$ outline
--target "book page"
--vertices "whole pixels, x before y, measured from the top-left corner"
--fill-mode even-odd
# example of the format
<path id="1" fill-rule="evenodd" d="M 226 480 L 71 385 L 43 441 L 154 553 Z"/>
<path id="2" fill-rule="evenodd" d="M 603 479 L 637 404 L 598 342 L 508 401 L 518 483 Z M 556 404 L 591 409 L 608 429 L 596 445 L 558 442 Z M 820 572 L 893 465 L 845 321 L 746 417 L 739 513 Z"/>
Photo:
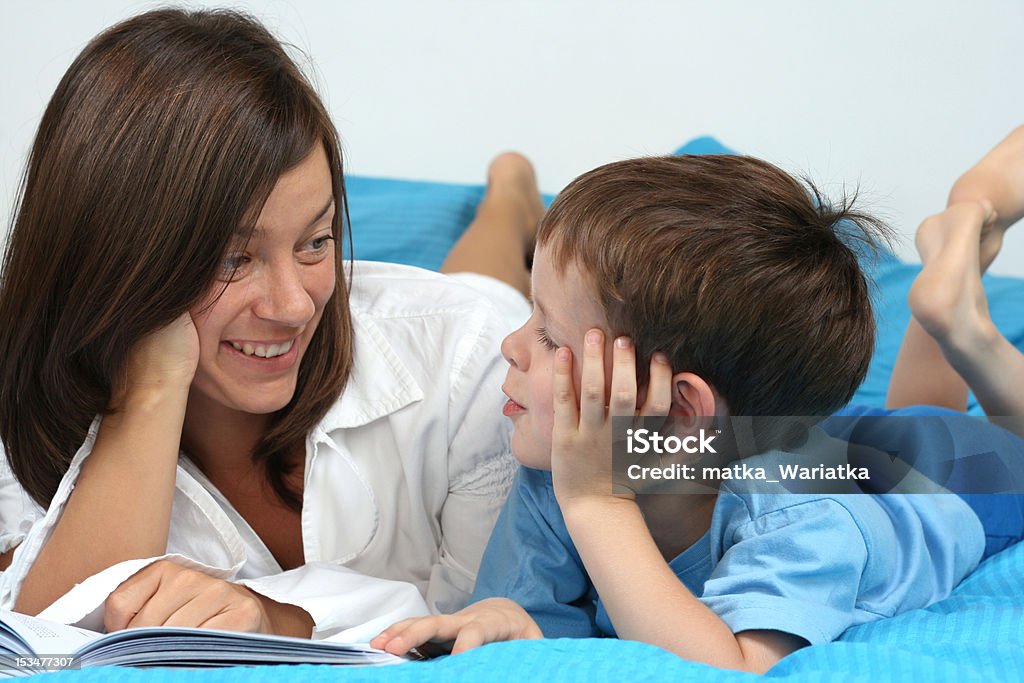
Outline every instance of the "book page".
<path id="1" fill-rule="evenodd" d="M 6 610 L 0 610 L 0 619 L 6 629 L 12 632 L 27 646 L 24 654 L 72 655 L 82 646 L 100 637 L 99 633 L 38 618 Z"/>
<path id="2" fill-rule="evenodd" d="M 122 630 L 97 637 L 79 650 L 82 666 L 111 665 L 150 666 L 217 666 L 262 663 L 308 663 L 372 665 L 401 663 L 407 660 L 365 645 L 312 640 L 269 634 L 236 632 L 211 629 L 168 627 L 147 627 Z"/>
<path id="3" fill-rule="evenodd" d="M 400 663 L 407 660 L 363 645 L 311 640 L 269 634 L 245 633 L 207 629 L 164 627 L 133 628 L 104 634 L 0 609 L 0 657 L 6 648 L 13 655 L 39 655 L 61 659 L 75 657 L 77 666 L 112 665 L 146 666 L 220 666 L 262 663 L 313 663 L 375 665 Z"/>

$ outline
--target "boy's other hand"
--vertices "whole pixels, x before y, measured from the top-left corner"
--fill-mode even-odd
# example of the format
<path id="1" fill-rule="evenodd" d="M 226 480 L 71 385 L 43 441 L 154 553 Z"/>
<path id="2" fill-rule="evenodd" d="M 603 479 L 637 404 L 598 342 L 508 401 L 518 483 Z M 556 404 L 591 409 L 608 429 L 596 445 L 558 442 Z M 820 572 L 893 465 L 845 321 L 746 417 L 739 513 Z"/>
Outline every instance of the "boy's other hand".
<path id="1" fill-rule="evenodd" d="M 371 640 L 370 645 L 396 655 L 404 655 L 411 649 L 430 641 L 454 641 L 453 654 L 457 654 L 491 642 L 521 639 L 536 639 L 544 637 L 541 630 L 525 610 L 513 601 L 503 598 L 491 598 L 473 604 L 454 614 L 406 619 L 396 623 Z"/>

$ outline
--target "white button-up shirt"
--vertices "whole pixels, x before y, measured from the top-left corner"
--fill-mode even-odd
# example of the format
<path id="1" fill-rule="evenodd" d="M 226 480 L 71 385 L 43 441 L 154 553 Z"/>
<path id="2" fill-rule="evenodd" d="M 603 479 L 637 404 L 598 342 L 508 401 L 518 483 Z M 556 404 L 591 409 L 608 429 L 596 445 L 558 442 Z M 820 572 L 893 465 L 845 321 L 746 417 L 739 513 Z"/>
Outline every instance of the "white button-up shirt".
<path id="1" fill-rule="evenodd" d="M 307 437 L 301 528 L 306 565 L 284 573 L 266 546 L 230 503 L 183 454 L 179 461 L 167 552 L 193 560 L 213 574 L 239 581 L 277 601 L 298 605 L 314 616 L 316 636 L 325 637 L 373 620 L 367 635 L 390 620 L 424 612 L 423 599 L 432 611 L 453 611 L 466 604 L 484 548 L 516 468 L 509 449 L 510 425 L 500 412 L 504 399 L 500 389 L 505 369 L 498 348 L 512 318 L 527 316 L 525 300 L 505 285 L 482 277 L 459 280 L 404 266 L 357 261 L 350 298 L 355 340 L 353 371 L 339 400 Z M 45 512 L 20 489 L 3 458 L 0 476 L 0 551 L 20 543 L 9 569 L 0 577 L 0 607 L 11 609 L 27 572 L 60 516 L 102 422 L 98 417 Z M 138 561 L 106 570 L 109 575 L 81 585 L 72 606 L 49 614 L 64 621 L 78 621 L 139 565 Z"/>

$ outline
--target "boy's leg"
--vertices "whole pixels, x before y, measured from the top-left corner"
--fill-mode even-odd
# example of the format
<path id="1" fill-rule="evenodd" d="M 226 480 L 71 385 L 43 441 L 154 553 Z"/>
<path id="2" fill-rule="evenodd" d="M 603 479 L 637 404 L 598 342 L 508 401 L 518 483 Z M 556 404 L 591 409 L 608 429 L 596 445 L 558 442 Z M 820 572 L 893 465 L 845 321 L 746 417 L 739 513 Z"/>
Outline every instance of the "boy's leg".
<path id="1" fill-rule="evenodd" d="M 489 166 L 487 188 L 473 221 L 451 250 L 441 267 L 443 273 L 470 272 L 491 276 L 509 284 L 529 298 L 530 292 L 530 275 L 526 260 L 532 253 L 537 228 L 544 211 L 533 168 L 526 158 L 516 153 L 504 153 L 495 158 Z"/>

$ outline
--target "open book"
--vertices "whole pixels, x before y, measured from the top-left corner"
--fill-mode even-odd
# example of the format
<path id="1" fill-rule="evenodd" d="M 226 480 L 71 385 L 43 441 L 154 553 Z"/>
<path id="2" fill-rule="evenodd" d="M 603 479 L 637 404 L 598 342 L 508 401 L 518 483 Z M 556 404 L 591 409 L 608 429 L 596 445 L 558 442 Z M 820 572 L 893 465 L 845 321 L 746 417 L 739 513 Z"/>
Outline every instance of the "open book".
<path id="1" fill-rule="evenodd" d="M 212 667 L 263 664 L 284 664 L 299 663 L 349 665 L 370 665 L 400 663 L 407 660 L 361 644 L 345 644 L 326 640 L 314 641 L 298 638 L 205 629 L 162 627 L 128 629 L 104 634 L 0 609 L 0 677 L 18 676 L 48 671 L 103 665 L 185 667 Z"/>

